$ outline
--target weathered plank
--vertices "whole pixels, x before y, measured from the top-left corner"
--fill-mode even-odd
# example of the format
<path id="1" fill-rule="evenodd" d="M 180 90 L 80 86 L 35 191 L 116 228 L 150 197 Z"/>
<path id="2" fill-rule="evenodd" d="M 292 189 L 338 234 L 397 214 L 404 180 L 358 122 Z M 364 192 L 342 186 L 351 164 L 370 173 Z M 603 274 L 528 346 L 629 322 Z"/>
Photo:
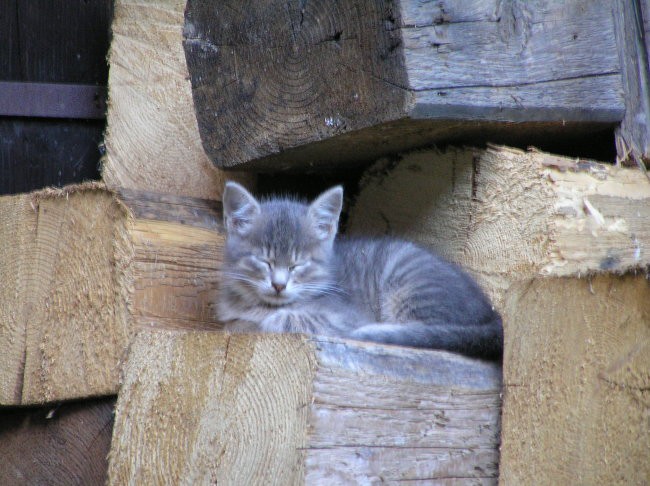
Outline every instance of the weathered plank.
<path id="1" fill-rule="evenodd" d="M 110 447 L 115 399 L 111 397 L 79 402 L 70 402 L 39 408 L 13 408 L 0 410 L 0 456 L 2 460 L 0 471 L 0 484 L 11 485 L 56 484 L 104 484 L 106 480 L 108 461 L 107 457 Z"/>
<path id="2" fill-rule="evenodd" d="M 182 33 L 184 0 L 133 1 L 117 0 L 114 7 L 114 18 L 112 26 L 113 39 L 110 50 L 109 105 L 107 117 L 106 154 L 103 160 L 102 176 L 107 185 L 114 189 L 124 188 L 212 199 L 220 198 L 224 176 L 215 170 L 201 147 L 197 124 L 192 105 L 190 85 L 182 47 Z"/>
<path id="3" fill-rule="evenodd" d="M 500 366 L 445 353 L 296 335 L 230 335 L 214 332 L 151 331 L 139 333 L 131 348 L 117 408 L 109 470 L 109 484 L 164 481 L 185 484 L 344 484 L 402 481 L 423 482 L 473 478 L 476 483 L 495 484 L 498 466 Z"/>
<path id="4" fill-rule="evenodd" d="M 626 113 L 616 134 L 618 157 L 620 161 L 626 161 L 639 165 L 645 172 L 646 163 L 650 161 L 650 63 L 648 56 L 648 29 L 646 24 L 650 10 L 647 0 L 625 0 L 613 3 L 613 12 L 615 23 L 619 56 L 622 68 L 622 79 L 625 96 Z"/>
<path id="5" fill-rule="evenodd" d="M 121 200 L 99 183 L 87 185 L 0 198 L 0 235 L 7 249 L 0 257 L 0 341 L 5 352 L 0 367 L 0 405 L 20 405 L 110 394 L 117 392 L 119 366 L 130 338 L 138 328 L 155 326 L 181 328 L 217 327 L 211 307 L 216 299 L 217 277 L 223 239 L 220 228 L 220 206 L 215 202 L 124 190 Z"/>
<path id="6" fill-rule="evenodd" d="M 399 234 L 433 248 L 447 258 L 464 266 L 479 280 L 497 303 L 502 301 L 504 293 L 514 281 L 541 276 L 584 276 L 595 273 L 609 272 L 622 273 L 645 268 L 650 262 L 650 184 L 637 169 L 620 168 L 587 160 L 566 158 L 535 151 L 524 151 L 502 147 L 491 147 L 487 149 L 448 149 L 445 153 L 434 150 L 413 152 L 396 161 L 382 160 L 368 170 L 361 192 L 351 210 L 348 226 L 351 232 Z"/>
<path id="7" fill-rule="evenodd" d="M 459 2 L 381 1 L 348 0 L 334 3 L 268 1 L 261 3 L 223 2 L 217 6 L 190 0 L 186 12 L 184 43 L 199 127 L 206 153 L 218 167 L 273 171 L 298 166 L 303 168 L 331 164 L 332 158 L 343 163 L 401 150 L 447 140 L 442 129 L 455 119 L 454 131 L 476 131 L 476 122 L 553 122 L 565 134 L 572 130 L 563 123 L 604 123 L 620 123 L 625 109 L 610 3 L 605 0 L 537 0 L 530 2 L 499 2 L 495 0 L 464 0 Z M 525 141 L 528 134 L 525 123 L 511 126 Z M 346 150 L 350 140 L 360 145 L 357 151 Z M 393 132 L 393 123 L 401 123 L 401 131 Z"/>

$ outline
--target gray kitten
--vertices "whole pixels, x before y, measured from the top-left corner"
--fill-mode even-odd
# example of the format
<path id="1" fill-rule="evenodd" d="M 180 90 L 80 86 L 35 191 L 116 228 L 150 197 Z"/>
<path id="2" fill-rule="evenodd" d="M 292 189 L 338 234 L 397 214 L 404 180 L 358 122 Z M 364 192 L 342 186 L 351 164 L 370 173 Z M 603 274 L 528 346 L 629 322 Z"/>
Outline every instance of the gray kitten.
<path id="1" fill-rule="evenodd" d="M 239 184 L 227 182 L 223 198 L 224 221 L 227 235 L 221 290 L 217 308 L 218 316 L 228 331 L 289 332 L 326 335 L 400 345 L 448 350 L 486 359 L 499 359 L 502 353 L 503 331 L 500 317 L 476 283 L 460 269 L 412 243 L 389 238 L 335 239 L 344 192 L 340 186 L 326 191 L 309 205 L 286 198 L 277 198 L 259 202 Z"/>

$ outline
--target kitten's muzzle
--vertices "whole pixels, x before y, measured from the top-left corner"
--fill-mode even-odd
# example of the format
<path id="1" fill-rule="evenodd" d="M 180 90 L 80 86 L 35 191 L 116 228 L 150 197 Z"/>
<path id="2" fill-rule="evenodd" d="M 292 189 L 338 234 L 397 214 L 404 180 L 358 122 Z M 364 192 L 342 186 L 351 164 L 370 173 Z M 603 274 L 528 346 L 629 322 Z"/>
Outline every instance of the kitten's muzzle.
<path id="1" fill-rule="evenodd" d="M 275 290 L 277 294 L 280 294 L 285 288 L 286 290 L 286 283 L 276 282 L 272 282 L 272 286 Z"/>
<path id="2" fill-rule="evenodd" d="M 286 289 L 289 278 L 289 273 L 287 269 L 283 268 L 275 268 L 272 273 L 271 280 L 271 285 L 275 290 L 278 295 L 284 290 Z"/>

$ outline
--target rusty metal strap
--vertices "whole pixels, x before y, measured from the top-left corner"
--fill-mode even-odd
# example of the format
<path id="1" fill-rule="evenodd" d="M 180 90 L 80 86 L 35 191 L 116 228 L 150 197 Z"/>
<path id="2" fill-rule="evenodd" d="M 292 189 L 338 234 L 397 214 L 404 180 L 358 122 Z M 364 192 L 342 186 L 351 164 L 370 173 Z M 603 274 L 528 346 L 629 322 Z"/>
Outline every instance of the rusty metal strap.
<path id="1" fill-rule="evenodd" d="M 44 117 L 50 118 L 91 119 L 105 119 L 107 88 L 103 86 L 68 84 L 21 82 L 0 82 L 0 116 Z"/>

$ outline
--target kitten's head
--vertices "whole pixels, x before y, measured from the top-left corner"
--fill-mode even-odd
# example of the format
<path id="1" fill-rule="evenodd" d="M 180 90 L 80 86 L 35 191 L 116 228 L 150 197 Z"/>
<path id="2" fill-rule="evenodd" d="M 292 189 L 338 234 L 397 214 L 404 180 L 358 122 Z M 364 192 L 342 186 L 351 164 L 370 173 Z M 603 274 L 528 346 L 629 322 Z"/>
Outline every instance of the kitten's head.
<path id="1" fill-rule="evenodd" d="M 342 206 L 343 190 L 339 185 L 325 192 L 309 205 L 286 198 L 277 198 L 259 202 L 245 189 L 235 182 L 227 182 L 223 196 L 224 223 L 227 234 L 224 275 L 224 285 L 252 303 L 260 301 L 268 305 L 280 306 L 321 294 L 333 291 L 330 276 L 330 257 Z"/>

